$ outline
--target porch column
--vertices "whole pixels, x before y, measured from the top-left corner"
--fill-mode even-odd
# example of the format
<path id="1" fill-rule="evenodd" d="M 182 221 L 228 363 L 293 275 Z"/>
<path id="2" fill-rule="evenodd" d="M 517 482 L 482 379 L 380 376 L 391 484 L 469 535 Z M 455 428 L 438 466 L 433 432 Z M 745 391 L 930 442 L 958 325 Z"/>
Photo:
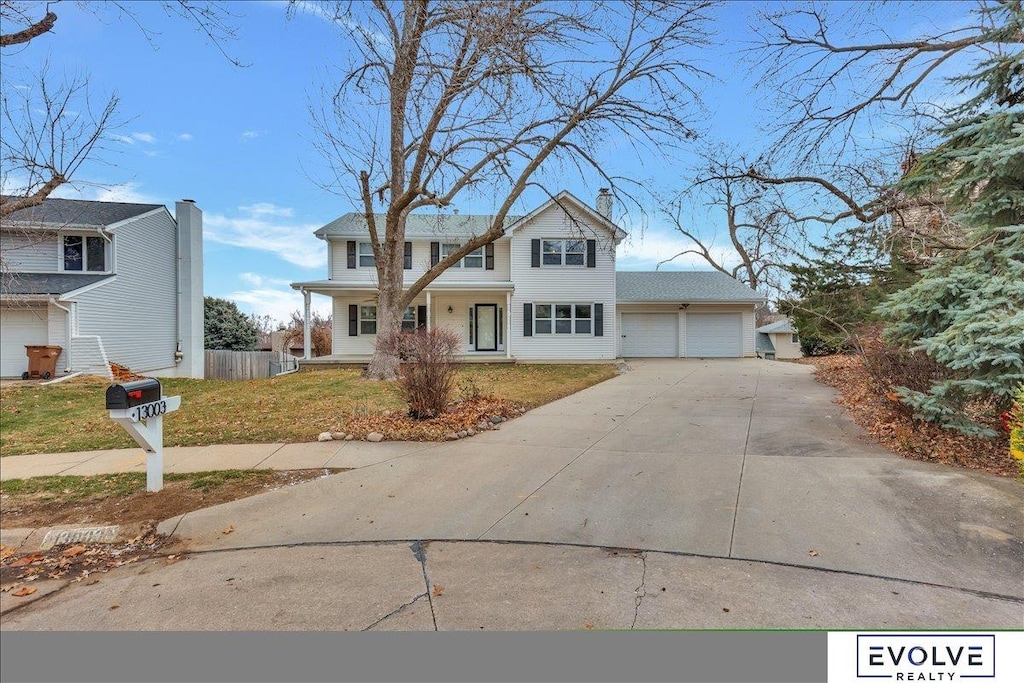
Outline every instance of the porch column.
<path id="1" fill-rule="evenodd" d="M 512 327 L 511 293 L 512 291 L 506 291 L 505 322 L 506 329 L 505 334 L 506 358 L 510 360 L 512 356 L 511 353 Z"/>
<path id="2" fill-rule="evenodd" d="M 425 294 L 426 298 L 426 329 L 428 333 L 431 331 L 431 294 L 428 290 Z"/>
<path id="3" fill-rule="evenodd" d="M 310 291 L 303 289 L 304 305 L 303 337 L 304 347 L 304 353 L 303 358 L 307 360 L 311 358 L 311 338 L 310 315 Z"/>

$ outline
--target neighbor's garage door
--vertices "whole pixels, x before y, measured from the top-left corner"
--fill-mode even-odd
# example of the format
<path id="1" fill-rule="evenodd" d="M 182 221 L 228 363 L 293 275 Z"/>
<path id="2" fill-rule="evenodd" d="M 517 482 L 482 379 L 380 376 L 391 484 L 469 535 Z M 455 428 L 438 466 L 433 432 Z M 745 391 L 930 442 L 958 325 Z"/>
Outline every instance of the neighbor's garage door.
<path id="1" fill-rule="evenodd" d="M 678 357 L 678 315 L 674 313 L 623 313 L 621 329 L 622 340 L 621 351 L 623 357 Z"/>
<path id="2" fill-rule="evenodd" d="M 46 345 L 48 339 L 46 313 L 44 309 L 15 308 L 0 308 L 0 377 L 19 377 L 27 370 L 28 362 L 25 345 Z"/>
<path id="3" fill-rule="evenodd" d="M 742 313 L 687 313 L 686 318 L 686 356 L 692 358 L 743 357 L 742 320 Z"/>

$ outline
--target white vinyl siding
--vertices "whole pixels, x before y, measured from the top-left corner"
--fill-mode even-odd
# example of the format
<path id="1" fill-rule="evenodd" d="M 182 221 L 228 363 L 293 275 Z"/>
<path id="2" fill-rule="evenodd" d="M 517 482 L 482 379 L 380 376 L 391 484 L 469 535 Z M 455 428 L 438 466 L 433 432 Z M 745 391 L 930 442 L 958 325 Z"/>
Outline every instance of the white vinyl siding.
<path id="1" fill-rule="evenodd" d="M 711 358 L 728 358 L 743 357 L 742 313 L 690 313 L 686 314 L 686 353 L 688 357 Z"/>
<path id="2" fill-rule="evenodd" d="M 129 367 L 136 372 L 143 373 L 175 367 L 174 354 L 177 343 L 177 250 L 176 227 L 168 212 L 158 211 L 121 224 L 111 230 L 114 236 L 112 260 L 116 263 L 116 275 L 102 284 L 70 298 L 78 304 L 78 334 L 84 336 L 99 336 L 109 360 Z"/>
<path id="3" fill-rule="evenodd" d="M 0 248 L 2 252 L 4 261 L 12 272 L 43 273 L 53 273 L 58 271 L 58 239 L 55 233 L 24 232 L 5 230 L 0 235 Z"/>
<path id="4" fill-rule="evenodd" d="M 514 231 L 511 247 L 512 280 L 516 284 L 511 308 L 512 338 L 512 355 L 521 360 L 564 359 L 594 360 L 612 359 L 616 356 L 615 275 L 615 261 L 611 234 L 602 228 L 586 229 L 582 236 L 580 226 L 567 218 L 560 207 L 552 206 Z M 524 336 L 524 303 L 587 303 L 603 305 L 603 336 L 576 334 L 545 334 Z M 531 267 L 531 240 L 583 239 L 597 239 L 596 268 L 576 267 Z"/>
<path id="5" fill-rule="evenodd" d="M 510 240 L 504 239 L 494 242 L 494 270 L 485 269 L 485 260 L 480 261 L 484 264 L 480 267 L 469 267 L 451 268 L 444 272 L 434 281 L 438 284 L 457 281 L 506 282 L 510 280 L 509 255 Z M 372 267 L 358 267 L 354 269 L 347 268 L 347 238 L 339 237 L 328 240 L 328 248 L 331 252 L 329 280 L 358 285 L 376 285 L 378 280 L 377 271 Z M 405 285 L 411 284 L 430 267 L 430 241 L 456 243 L 451 237 L 447 241 L 440 236 L 436 240 L 418 239 L 412 241 L 412 269 L 402 271 Z"/>
<path id="6" fill-rule="evenodd" d="M 664 313 L 631 313 L 623 312 L 621 319 L 621 356 L 626 357 L 679 357 L 679 314 L 674 312 Z"/>

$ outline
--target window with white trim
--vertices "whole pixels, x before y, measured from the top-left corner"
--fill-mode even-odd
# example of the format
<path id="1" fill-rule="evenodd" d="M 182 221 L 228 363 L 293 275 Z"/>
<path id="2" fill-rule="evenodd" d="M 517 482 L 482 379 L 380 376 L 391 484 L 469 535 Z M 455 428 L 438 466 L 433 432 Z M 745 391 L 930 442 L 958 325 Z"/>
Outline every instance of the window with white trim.
<path id="1" fill-rule="evenodd" d="M 409 306 L 404 310 L 401 326 L 402 330 L 407 331 L 414 331 L 417 326 L 417 310 L 415 306 Z"/>
<path id="2" fill-rule="evenodd" d="M 360 334 L 369 335 L 374 335 L 377 331 L 377 307 L 372 305 L 359 307 L 359 330 Z"/>
<path id="3" fill-rule="evenodd" d="M 560 334 L 593 335 L 593 304 L 554 303 L 552 304 L 536 304 L 534 319 L 534 334 Z"/>
<path id="4" fill-rule="evenodd" d="M 359 242 L 357 247 L 358 261 L 358 265 L 361 267 L 375 267 L 375 258 L 373 250 L 372 243 L 368 242 Z"/>
<path id="5" fill-rule="evenodd" d="M 106 272 L 107 240 L 100 236 L 64 235 L 62 248 L 63 270 L 71 271 Z"/>
<path id="6" fill-rule="evenodd" d="M 451 267 L 456 268 L 460 267 L 482 269 L 484 266 L 484 248 L 481 247 L 465 255 L 461 260 L 454 263 Z M 441 243 L 441 258 L 443 259 L 461 247 L 461 244 L 445 243 Z"/>
<path id="7" fill-rule="evenodd" d="M 798 345 L 799 341 L 798 334 L 794 332 L 791 336 L 791 342 Z"/>
<path id="8" fill-rule="evenodd" d="M 546 239 L 541 241 L 542 266 L 586 266 L 586 240 L 564 239 L 554 240 Z"/>

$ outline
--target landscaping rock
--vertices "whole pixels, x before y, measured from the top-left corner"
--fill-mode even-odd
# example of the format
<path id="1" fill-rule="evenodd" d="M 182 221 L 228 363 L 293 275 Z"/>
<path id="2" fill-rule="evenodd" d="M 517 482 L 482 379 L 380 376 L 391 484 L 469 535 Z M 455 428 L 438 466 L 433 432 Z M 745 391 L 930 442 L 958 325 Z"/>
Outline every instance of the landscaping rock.
<path id="1" fill-rule="evenodd" d="M 484 421 L 480 421 L 482 422 L 477 423 L 476 427 L 477 431 L 483 431 L 489 429 L 490 425 L 490 423 Z"/>
<path id="2" fill-rule="evenodd" d="M 385 439 L 384 435 L 378 432 L 373 432 L 366 436 L 366 440 L 370 442 L 379 442 Z"/>
<path id="3" fill-rule="evenodd" d="M 476 431 L 471 428 L 467 430 L 467 435 L 470 436 L 474 436 L 476 433 Z"/>
<path id="4" fill-rule="evenodd" d="M 339 431 L 332 431 L 331 436 L 333 440 L 338 440 L 340 441 L 345 439 L 347 435 L 345 432 Z"/>
<path id="5" fill-rule="evenodd" d="M 321 432 L 317 437 L 317 442 L 324 442 L 332 440 L 332 436 L 330 432 Z"/>
<path id="6" fill-rule="evenodd" d="M 499 424 L 505 420 L 500 416 L 493 416 L 489 419 L 491 423 L 496 425 Z"/>
<path id="7" fill-rule="evenodd" d="M 457 434 L 459 438 L 464 438 L 469 435 L 468 434 L 467 431 L 459 431 Z"/>
<path id="8" fill-rule="evenodd" d="M 453 441 L 458 439 L 459 437 L 457 433 L 453 432 L 451 433 L 450 433 L 445 437 L 447 441 Z"/>
<path id="9" fill-rule="evenodd" d="M 344 437 L 345 442 L 346 441 L 351 441 L 355 439 L 355 438 L 354 434 L 349 434 Z"/>

